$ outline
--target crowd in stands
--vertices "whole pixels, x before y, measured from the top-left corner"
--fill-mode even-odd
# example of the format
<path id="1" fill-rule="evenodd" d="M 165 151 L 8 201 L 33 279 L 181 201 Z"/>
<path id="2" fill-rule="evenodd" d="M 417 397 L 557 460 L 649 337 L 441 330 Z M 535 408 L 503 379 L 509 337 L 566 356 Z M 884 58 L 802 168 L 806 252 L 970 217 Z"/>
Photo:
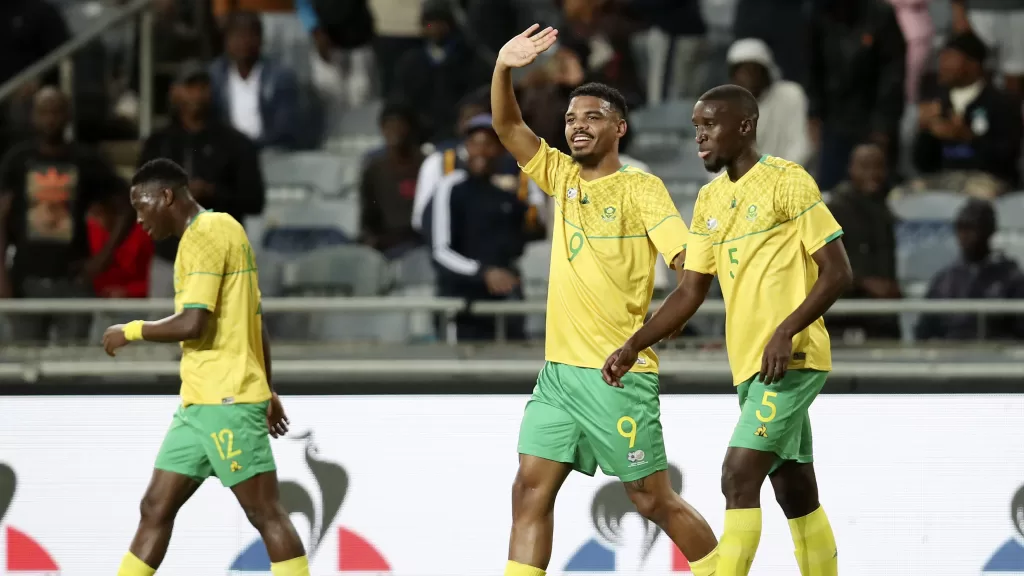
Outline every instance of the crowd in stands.
<path id="1" fill-rule="evenodd" d="M 140 123 L 139 28 L 133 24 L 105 33 L 94 49 L 77 54 L 72 93 L 62 94 L 57 71 L 23 82 L 0 107 L 0 298 L 172 297 L 175 241 L 153 244 L 133 220 L 125 191 L 132 168 L 156 157 L 172 158 L 191 174 L 190 190 L 202 205 L 249 224 L 266 212 L 272 194 L 262 167 L 268 156 L 311 152 L 359 157 L 352 193 L 358 222 L 347 238 L 396 263 L 415 251 L 429 255 L 434 294 L 480 301 L 528 298 L 521 261 L 534 244 L 548 241 L 551 203 L 503 149 L 490 126 L 489 82 L 494 56 L 505 41 L 535 22 L 559 27 L 559 42 L 540 61 L 514 78 L 526 122 L 548 143 L 566 152 L 563 118 L 569 93 L 584 82 L 606 82 L 621 91 L 637 118 L 622 145 L 623 162 L 676 182 L 703 183 L 717 175 L 675 170 L 696 155 L 687 132 L 690 104 L 716 83 L 745 86 L 759 101 L 758 144 L 762 152 L 801 163 L 814 175 L 841 226 L 856 280 L 847 298 L 1024 298 L 1024 274 L 1014 256 L 994 248 L 993 238 L 1006 224 L 995 207 L 1023 189 L 1024 0 L 154 0 L 155 128 L 124 161 L 109 143 L 134 139 Z M 0 3 L 0 85 L 81 31 L 85 17 L 116 9 L 124 0 L 6 0 Z M 897 252 L 903 229 L 891 203 L 926 191 L 944 191 L 967 198 L 944 233 L 960 247 L 917 289 L 901 282 Z M 923 316 L 909 329 L 896 316 L 830 317 L 829 328 L 839 340 L 880 339 L 1024 339 L 1024 318 L 994 317 L 980 327 L 974 316 Z M 82 339 L 89 333 L 88 316 L 56 315 L 48 317 L 23 316 L 9 324 L 15 340 Z M 464 315 L 455 323 L 460 339 L 492 339 L 494 319 Z M 378 129 L 368 143 L 345 133 L 346 118 L 373 110 Z M 523 338 L 528 330 L 517 319 L 504 326 L 510 338 Z M 684 216 L 694 199 L 670 186 Z M 674 110 L 683 115 L 678 131 L 668 120 Z M 668 276 L 659 269 L 659 286 L 670 288 Z"/>

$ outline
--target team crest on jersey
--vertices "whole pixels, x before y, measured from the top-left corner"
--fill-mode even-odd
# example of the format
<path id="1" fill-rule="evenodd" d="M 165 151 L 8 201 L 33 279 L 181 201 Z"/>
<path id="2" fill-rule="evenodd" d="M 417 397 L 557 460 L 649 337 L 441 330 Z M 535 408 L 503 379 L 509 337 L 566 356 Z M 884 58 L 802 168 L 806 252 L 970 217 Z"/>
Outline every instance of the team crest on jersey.
<path id="1" fill-rule="evenodd" d="M 605 208 L 604 209 L 602 215 L 602 220 L 606 222 L 611 222 L 615 221 L 616 217 L 616 208 L 610 206 Z"/>
<path id="2" fill-rule="evenodd" d="M 566 196 L 568 200 L 574 200 L 577 196 L 579 191 L 575 188 L 568 188 Z"/>
<path id="3" fill-rule="evenodd" d="M 753 204 L 748 207 L 746 217 L 747 220 L 752 222 L 757 219 L 757 215 L 758 209 L 756 205 Z"/>
<path id="4" fill-rule="evenodd" d="M 713 231 L 717 229 L 718 223 L 717 219 L 716 219 L 712 217 L 707 219 L 706 224 L 709 231 Z"/>

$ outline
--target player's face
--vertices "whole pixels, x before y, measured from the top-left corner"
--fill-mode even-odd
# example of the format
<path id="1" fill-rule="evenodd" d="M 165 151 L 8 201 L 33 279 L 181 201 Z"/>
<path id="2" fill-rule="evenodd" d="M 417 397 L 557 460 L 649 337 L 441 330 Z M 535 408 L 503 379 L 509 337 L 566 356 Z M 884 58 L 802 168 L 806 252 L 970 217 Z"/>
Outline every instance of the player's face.
<path id="1" fill-rule="evenodd" d="M 697 101 L 692 118 L 696 133 L 696 141 L 698 148 L 698 154 L 709 172 L 716 173 L 728 166 L 730 162 L 738 156 L 743 149 L 746 135 L 751 128 L 750 122 L 742 118 L 738 110 L 733 110 L 726 101 Z"/>
<path id="2" fill-rule="evenodd" d="M 625 135 L 627 128 L 626 123 L 607 101 L 591 96 L 579 96 L 571 100 L 565 116 L 565 134 L 573 159 L 584 165 L 595 165 L 610 153 L 617 151 L 618 139 Z"/>
<path id="3" fill-rule="evenodd" d="M 150 184 L 132 186 L 130 193 L 131 204 L 137 215 L 137 221 L 154 240 L 161 240 L 167 238 L 174 232 L 169 209 L 170 204 L 173 198 L 173 191 Z"/>
<path id="4" fill-rule="evenodd" d="M 493 173 L 495 163 L 505 151 L 501 145 L 500 141 L 495 133 L 489 130 L 479 129 L 470 134 L 465 141 L 467 156 L 468 171 L 475 176 L 487 176 Z"/>
<path id="5" fill-rule="evenodd" d="M 882 191 L 888 176 L 886 158 L 879 146 L 869 145 L 863 145 L 856 148 L 852 155 L 849 169 L 851 181 L 856 189 L 861 192 L 873 196 Z"/>

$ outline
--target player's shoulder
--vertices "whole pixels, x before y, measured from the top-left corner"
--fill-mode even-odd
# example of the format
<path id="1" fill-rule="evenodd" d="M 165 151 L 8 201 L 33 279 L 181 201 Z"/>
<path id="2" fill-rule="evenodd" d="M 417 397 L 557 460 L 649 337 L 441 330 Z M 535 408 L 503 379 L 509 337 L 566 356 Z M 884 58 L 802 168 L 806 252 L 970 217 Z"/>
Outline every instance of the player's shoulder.
<path id="1" fill-rule="evenodd" d="M 776 189 L 791 190 L 798 188 L 812 188 L 817 190 L 817 185 L 814 179 L 802 165 L 786 159 L 765 154 L 761 158 L 758 163 L 767 168 L 767 172 L 775 179 Z"/>
<path id="2" fill-rule="evenodd" d="M 182 239 L 182 243 L 208 243 L 229 241 L 241 235 L 245 235 L 244 227 L 229 214 L 207 210 L 198 214 L 189 225 Z"/>

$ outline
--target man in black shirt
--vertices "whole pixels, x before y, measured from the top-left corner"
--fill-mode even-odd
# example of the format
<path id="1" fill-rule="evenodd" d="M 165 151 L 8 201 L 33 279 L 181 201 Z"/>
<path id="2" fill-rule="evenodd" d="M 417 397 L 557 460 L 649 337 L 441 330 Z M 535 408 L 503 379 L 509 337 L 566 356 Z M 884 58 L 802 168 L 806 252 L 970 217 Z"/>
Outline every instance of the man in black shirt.
<path id="1" fill-rule="evenodd" d="M 261 214 L 265 200 L 265 189 L 256 146 L 242 133 L 218 120 L 211 113 L 212 100 L 209 75 L 206 68 L 196 63 L 187 63 L 182 69 L 172 90 L 172 103 L 175 108 L 174 123 L 166 129 L 155 133 L 145 142 L 139 161 L 140 165 L 157 158 L 169 158 L 185 168 L 191 179 L 189 186 L 191 193 L 204 208 L 229 214 L 244 225 L 246 216 Z M 167 239 L 157 243 L 150 284 L 150 297 L 173 297 L 173 263 L 177 250 L 177 239 Z"/>
<path id="2" fill-rule="evenodd" d="M 99 156 L 65 139 L 65 130 L 70 119 L 68 101 L 57 89 L 47 87 L 38 92 L 34 101 L 32 120 L 38 138 L 15 147 L 6 155 L 0 168 L 0 297 L 41 298 L 92 297 L 91 279 L 108 267 L 118 246 L 131 229 L 132 215 L 128 205 L 127 186 Z M 44 316 L 17 315 L 11 318 L 15 341 L 47 341 L 52 326 L 62 340 L 84 339 L 88 334 L 90 315 Z M 113 194 L 124 200 L 117 203 L 119 214 L 109 243 L 98 253 L 90 258 L 86 218 L 90 205 Z M 10 245 L 17 250 L 9 273 L 5 256 Z"/>

